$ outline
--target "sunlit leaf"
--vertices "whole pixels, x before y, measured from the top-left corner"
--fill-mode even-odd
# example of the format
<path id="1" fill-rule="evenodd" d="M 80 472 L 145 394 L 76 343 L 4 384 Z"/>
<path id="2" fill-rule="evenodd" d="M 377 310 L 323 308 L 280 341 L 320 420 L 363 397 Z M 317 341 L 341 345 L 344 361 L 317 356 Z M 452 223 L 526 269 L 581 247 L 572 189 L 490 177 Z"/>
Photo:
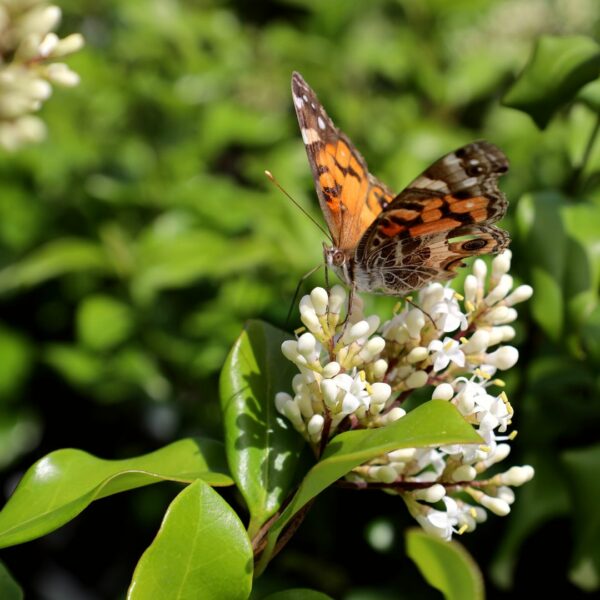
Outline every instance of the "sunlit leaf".
<path id="1" fill-rule="evenodd" d="M 249 321 L 229 354 L 221 375 L 221 403 L 224 416 L 226 449 L 231 472 L 248 506 L 251 517 L 249 531 L 251 536 L 280 507 L 293 482 L 300 450 L 304 443 L 303 439 L 275 409 L 274 395 L 280 391 L 289 391 L 296 368 L 281 354 L 281 343 L 290 336 L 261 321 Z"/>
<path id="2" fill-rule="evenodd" d="M 103 460 L 80 450 L 66 449 L 53 452 L 38 461 L 26 472 L 13 494 L 0 512 L 0 548 L 22 543 L 49 533 L 74 518 L 94 500 L 120 492 L 165 480 L 188 483 L 199 478 L 211 485 L 231 485 L 224 462 L 223 445 L 214 441 L 188 438 L 178 441 L 152 453 L 128 459 L 118 460 Z"/>
<path id="3" fill-rule="evenodd" d="M 415 447 L 426 447 L 459 443 L 481 443 L 481 438 L 452 404 L 441 400 L 432 400 L 416 408 L 400 419 L 383 428 L 351 431 L 336 436 L 328 445 L 321 460 L 307 473 L 296 494 L 269 531 L 267 546 L 260 560 L 259 569 L 263 569 L 268 561 L 280 533 L 294 515 L 316 496 L 355 467 L 383 454 L 400 448 Z"/>
<path id="4" fill-rule="evenodd" d="M 77 323 L 78 335 L 83 344 L 90 348 L 98 350 L 106 350 L 125 340 L 133 327 L 133 315 L 129 306 L 109 296 L 101 295 L 87 296 L 79 307 L 77 315 Z"/>
<path id="5" fill-rule="evenodd" d="M 600 76 L 600 46 L 590 37 L 574 35 L 575 36 L 543 36 L 538 40 L 528 63 L 517 80 L 504 97 L 503 101 L 506 105 L 523 111 L 529 114 L 540 128 L 544 128 L 559 108 L 574 98 L 584 85 Z"/>
<path id="6" fill-rule="evenodd" d="M 194 598 L 210 600 L 245 600 L 249 596 L 252 584 L 253 560 L 252 548 L 243 525 L 234 511 L 211 487 L 199 479 L 186 488 L 173 500 L 166 513 L 156 538 L 142 556 L 136 568 L 127 596 L 127 600 L 170 600 L 174 598 Z"/>
<path id="7" fill-rule="evenodd" d="M 422 574 L 428 583 L 440 591 L 446 600 L 484 600 L 483 578 L 474 560 L 462 546 L 456 542 L 448 542 L 430 535 L 419 529 L 412 529 L 407 532 L 407 554 L 417 565 Z"/>

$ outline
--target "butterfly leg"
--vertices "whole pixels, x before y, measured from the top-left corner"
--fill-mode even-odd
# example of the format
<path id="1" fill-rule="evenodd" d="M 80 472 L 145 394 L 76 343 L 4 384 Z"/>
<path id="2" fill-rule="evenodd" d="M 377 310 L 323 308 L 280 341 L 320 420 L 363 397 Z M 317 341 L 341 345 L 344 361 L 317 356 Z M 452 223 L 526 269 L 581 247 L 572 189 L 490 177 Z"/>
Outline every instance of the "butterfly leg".
<path id="1" fill-rule="evenodd" d="M 285 323 L 286 329 L 289 323 L 292 312 L 297 299 L 301 288 L 306 279 L 307 279 L 323 266 L 321 262 L 315 267 L 301 277 L 297 285 L 294 293 L 293 298 L 288 311 Z"/>

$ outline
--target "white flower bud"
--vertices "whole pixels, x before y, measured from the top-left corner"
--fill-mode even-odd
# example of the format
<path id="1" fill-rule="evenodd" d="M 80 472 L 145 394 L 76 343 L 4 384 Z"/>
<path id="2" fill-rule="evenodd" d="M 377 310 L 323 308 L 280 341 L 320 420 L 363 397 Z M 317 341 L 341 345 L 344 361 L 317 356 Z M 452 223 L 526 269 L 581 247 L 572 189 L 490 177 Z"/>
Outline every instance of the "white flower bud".
<path id="1" fill-rule="evenodd" d="M 318 435 L 322 432 L 324 424 L 324 417 L 319 414 L 314 414 L 310 419 L 307 425 L 307 430 L 310 436 L 314 437 Z"/>
<path id="2" fill-rule="evenodd" d="M 408 363 L 412 364 L 423 361 L 428 358 L 429 354 L 427 348 L 421 346 L 417 346 L 410 351 L 406 359 Z"/>
<path id="3" fill-rule="evenodd" d="M 333 361 L 326 364 L 323 369 L 322 376 L 327 379 L 330 379 L 336 376 L 340 372 L 341 368 L 338 362 Z"/>
<path id="4" fill-rule="evenodd" d="M 337 398 L 339 389 L 335 382 L 330 379 L 323 379 L 320 384 L 320 389 L 323 396 L 323 400 L 325 404 L 330 410 L 334 410 L 337 406 Z"/>
<path id="5" fill-rule="evenodd" d="M 299 408 L 303 418 L 306 420 L 311 418 L 314 413 L 311 396 L 306 390 L 305 393 L 300 394 L 296 396 L 295 400 Z"/>
<path id="6" fill-rule="evenodd" d="M 454 396 L 454 390 L 451 384 L 447 383 L 442 383 L 435 387 L 432 395 L 432 399 L 436 399 L 448 401 Z"/>
<path id="7" fill-rule="evenodd" d="M 466 354 L 477 354 L 486 350 L 490 343 L 490 334 L 488 330 L 482 329 L 478 329 L 471 336 L 466 343 L 461 346 L 461 350 Z"/>
<path id="8" fill-rule="evenodd" d="M 299 308 L 301 319 L 305 326 L 311 331 L 321 333 L 322 328 L 311 300 L 309 296 L 305 296 L 300 300 Z"/>
<path id="9" fill-rule="evenodd" d="M 51 32 L 46 35 L 41 42 L 38 48 L 38 52 L 39 56 L 45 58 L 49 56 L 55 49 L 59 41 L 58 36 L 54 33 Z"/>
<path id="10" fill-rule="evenodd" d="M 281 350 L 284 356 L 289 360 L 295 363 L 299 357 L 298 350 L 298 342 L 295 340 L 285 340 L 281 346 Z"/>
<path id="11" fill-rule="evenodd" d="M 444 486 L 440 484 L 435 484 L 430 487 L 423 489 L 414 491 L 413 494 L 416 499 L 422 500 L 429 503 L 435 503 L 441 500 L 446 494 L 446 490 Z"/>
<path id="12" fill-rule="evenodd" d="M 399 407 L 393 407 L 385 416 L 385 422 L 389 423 L 393 422 L 405 416 L 406 412 L 405 410 Z"/>
<path id="13" fill-rule="evenodd" d="M 297 429 L 303 429 L 304 425 L 300 410 L 296 402 L 290 400 L 283 405 L 283 411 L 284 415 L 288 418 Z"/>
<path id="14" fill-rule="evenodd" d="M 482 472 L 489 467 L 502 461 L 509 455 L 511 449 L 510 444 L 502 443 L 497 445 L 493 452 L 479 463 L 477 465 L 478 472 Z"/>
<path id="15" fill-rule="evenodd" d="M 372 368 L 373 374 L 376 379 L 380 379 L 384 377 L 387 370 L 388 366 L 387 362 L 383 359 L 379 359 L 373 363 Z"/>
<path id="16" fill-rule="evenodd" d="M 475 303 L 477 295 L 478 284 L 477 279 L 474 275 L 470 274 L 466 276 L 464 283 L 465 300 L 473 304 Z"/>
<path id="17" fill-rule="evenodd" d="M 509 505 L 514 503 L 515 499 L 515 494 L 513 490 L 509 487 L 505 486 L 500 486 L 497 490 L 496 497 L 508 503 Z"/>
<path id="18" fill-rule="evenodd" d="M 461 465 L 452 472 L 451 477 L 452 481 L 457 482 L 471 481 L 475 479 L 477 473 L 474 467 L 470 465 Z"/>
<path id="19" fill-rule="evenodd" d="M 326 314 L 329 302 L 329 297 L 326 290 L 321 287 L 315 287 L 310 293 L 310 298 L 316 313 L 319 316 Z"/>
<path id="20" fill-rule="evenodd" d="M 385 347 L 385 340 L 379 336 L 375 336 L 367 341 L 363 351 L 369 358 L 368 360 L 372 360 L 372 359 L 383 351 Z"/>
<path id="21" fill-rule="evenodd" d="M 48 6 L 31 10 L 23 16 L 19 24 L 19 27 L 22 34 L 36 33 L 43 36 L 57 26 L 61 18 L 61 12 L 59 8 L 55 6 Z"/>
<path id="22" fill-rule="evenodd" d="M 484 283 L 487 273 L 487 266 L 485 262 L 481 259 L 476 259 L 473 265 L 473 272 L 478 282 L 478 287 L 483 287 Z"/>
<path id="23" fill-rule="evenodd" d="M 79 33 L 74 33 L 58 41 L 58 43 L 52 51 L 52 57 L 56 58 L 66 56 L 78 51 L 84 46 L 85 42 L 83 36 Z"/>
<path id="24" fill-rule="evenodd" d="M 303 334 L 298 338 L 297 343 L 297 351 L 301 354 L 307 359 L 315 352 L 317 341 L 313 334 L 308 332 Z"/>
<path id="25" fill-rule="evenodd" d="M 389 484 L 394 482 L 397 478 L 397 474 L 394 468 L 388 465 L 382 465 L 384 466 L 375 467 L 369 470 L 369 475 L 380 482 Z"/>
<path id="26" fill-rule="evenodd" d="M 505 501 L 497 498 L 492 497 L 482 494 L 480 498 L 477 499 L 483 506 L 495 514 L 499 516 L 505 516 L 509 514 L 511 509 L 509 504 Z"/>
<path id="27" fill-rule="evenodd" d="M 503 275 L 509 272 L 511 264 L 511 251 L 506 251 L 501 254 L 495 257 L 492 261 L 492 278 L 496 280 L 500 279 Z"/>
<path id="28" fill-rule="evenodd" d="M 275 397 L 275 405 L 278 412 L 285 415 L 284 409 L 285 405 L 289 402 L 293 401 L 292 397 L 288 393 L 284 392 L 278 392 Z"/>
<path id="29" fill-rule="evenodd" d="M 386 383 L 380 382 L 376 382 L 371 385 L 371 402 L 375 404 L 382 404 L 386 402 L 389 398 L 392 391 L 391 386 Z"/>
<path id="30" fill-rule="evenodd" d="M 25 89 L 29 96 L 36 100 L 45 100 L 51 96 L 52 92 L 52 87 L 45 79 L 35 78 L 28 82 Z"/>
<path id="31" fill-rule="evenodd" d="M 515 304 L 528 300 L 532 296 L 533 292 L 533 288 L 528 285 L 520 285 L 509 295 L 505 298 L 504 303 L 508 306 L 512 306 Z"/>
<path id="32" fill-rule="evenodd" d="M 501 305 L 493 308 L 488 312 L 485 318 L 489 322 L 496 325 L 500 325 L 512 322 L 517 319 L 517 312 L 515 309 L 505 306 Z"/>
<path id="33" fill-rule="evenodd" d="M 410 461 L 414 458 L 417 451 L 416 448 L 403 448 L 386 453 L 388 454 L 389 459 L 394 461 L 405 462 Z"/>
<path id="34" fill-rule="evenodd" d="M 374 334 L 372 333 L 375 333 L 379 327 L 380 323 L 380 318 L 376 315 L 372 315 L 368 317 L 367 316 L 366 320 L 369 326 L 369 329 L 367 335 L 370 336 Z"/>
<path id="35" fill-rule="evenodd" d="M 51 63 L 45 67 L 44 72 L 48 79 L 59 85 L 70 87 L 77 85 L 80 81 L 79 75 L 73 71 L 64 63 Z"/>
<path id="36" fill-rule="evenodd" d="M 418 370 L 420 371 L 415 371 L 409 375 L 409 376 L 405 381 L 406 386 L 410 389 L 414 389 L 425 386 L 429 377 L 427 372 L 422 370 Z"/>
<path id="37" fill-rule="evenodd" d="M 517 349 L 511 346 L 502 346 L 493 352 L 485 355 L 484 362 L 496 367 L 501 370 L 506 370 L 512 368 L 517 362 L 519 357 L 519 353 Z"/>
<path id="38" fill-rule="evenodd" d="M 521 467 L 516 466 L 512 467 L 507 471 L 500 475 L 502 482 L 507 485 L 518 487 L 531 480 L 535 474 L 533 467 L 526 465 Z"/>
<path id="39" fill-rule="evenodd" d="M 350 343 L 368 335 L 369 329 L 369 323 L 365 320 L 361 320 L 356 323 L 347 329 L 344 335 L 344 341 Z"/>
<path id="40" fill-rule="evenodd" d="M 511 289 L 513 284 L 513 278 L 509 275 L 505 274 L 501 276 L 501 277 L 498 283 L 489 293 L 485 298 L 485 301 L 488 306 L 492 306 L 501 300 L 504 299 Z"/>
<path id="41" fill-rule="evenodd" d="M 15 123 L 21 138 L 24 142 L 37 142 L 43 140 L 46 134 L 46 128 L 43 122 L 37 117 L 29 115 L 26 115 L 19 118 Z"/>
<path id="42" fill-rule="evenodd" d="M 346 292 L 343 287 L 339 285 L 335 285 L 331 290 L 329 296 L 329 312 L 333 314 L 339 314 L 346 299 Z"/>
<path id="43" fill-rule="evenodd" d="M 415 308 L 410 310 L 407 314 L 405 321 L 406 325 L 409 335 L 413 338 L 418 338 L 421 330 L 425 324 L 425 317 L 422 311 Z"/>

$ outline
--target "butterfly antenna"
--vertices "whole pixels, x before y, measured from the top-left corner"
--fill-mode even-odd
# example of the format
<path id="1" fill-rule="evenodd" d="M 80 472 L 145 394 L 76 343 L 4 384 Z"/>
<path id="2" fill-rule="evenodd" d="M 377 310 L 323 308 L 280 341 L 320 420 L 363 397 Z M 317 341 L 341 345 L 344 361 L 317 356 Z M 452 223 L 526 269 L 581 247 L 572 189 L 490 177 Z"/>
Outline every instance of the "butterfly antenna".
<path id="1" fill-rule="evenodd" d="M 321 263 L 312 269 L 300 278 L 295 290 L 292 301 L 289 308 L 286 319 L 285 324 L 286 328 L 288 326 L 293 309 L 300 291 L 301 287 L 306 279 L 308 278 L 324 265 Z"/>
<path id="2" fill-rule="evenodd" d="M 299 203 L 283 188 L 270 171 L 265 170 L 265 174 L 270 181 L 296 206 L 299 210 L 307 216 L 309 220 L 313 222 L 330 240 L 332 239 L 330 233 L 325 230 Z"/>

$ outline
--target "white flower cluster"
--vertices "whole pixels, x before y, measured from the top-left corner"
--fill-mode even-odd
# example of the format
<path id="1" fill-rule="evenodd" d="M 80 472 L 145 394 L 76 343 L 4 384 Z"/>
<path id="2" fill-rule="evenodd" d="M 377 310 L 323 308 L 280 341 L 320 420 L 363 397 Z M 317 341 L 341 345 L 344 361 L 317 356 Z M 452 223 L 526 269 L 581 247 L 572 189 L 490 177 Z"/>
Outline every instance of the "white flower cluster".
<path id="1" fill-rule="evenodd" d="M 0 147 L 13 151 L 26 143 L 41 141 L 45 136 L 46 130 L 42 120 L 32 115 L 52 93 L 52 85 L 73 86 L 78 84 L 79 76 L 64 63 L 55 61 L 79 50 L 85 44 L 81 34 L 76 33 L 61 39 L 52 31 L 59 23 L 61 16 L 60 9 L 40 0 L 0 0 Z"/>
<path id="2" fill-rule="evenodd" d="M 381 326 L 378 316 L 363 317 L 360 299 L 355 296 L 352 313 L 345 324 L 340 316 L 347 299 L 344 289 L 336 285 L 329 293 L 318 287 L 300 301 L 301 318 L 308 331 L 282 345 L 283 354 L 300 369 L 292 383 L 294 396 L 282 391 L 276 395 L 276 407 L 311 444 L 317 454 L 336 432 L 351 429 L 383 426 L 407 414 L 400 404 L 417 388 L 433 385 L 432 398 L 452 402 L 483 439 L 483 444 L 404 449 L 391 452 L 353 470 L 345 479 L 359 487 L 376 486 L 403 497 L 411 513 L 424 528 L 446 539 L 456 532 L 470 531 L 487 516 L 486 509 L 500 515 L 508 514 L 514 496 L 511 487 L 522 485 L 534 475 L 530 466 L 512 468 L 485 479 L 484 472 L 507 457 L 515 432 L 508 433 L 514 411 L 503 389 L 504 383 L 495 374 L 513 367 L 519 358 L 517 348 L 504 344 L 516 335 L 511 323 L 518 317 L 514 305 L 528 299 L 533 292 L 530 286 L 522 285 L 513 290 L 513 278 L 509 275 L 511 252 L 507 251 L 493 260 L 489 277 L 486 263 L 478 258 L 464 283 L 464 296 L 438 283 L 431 284 L 420 292 L 416 303 L 407 300 L 402 311 Z"/>

